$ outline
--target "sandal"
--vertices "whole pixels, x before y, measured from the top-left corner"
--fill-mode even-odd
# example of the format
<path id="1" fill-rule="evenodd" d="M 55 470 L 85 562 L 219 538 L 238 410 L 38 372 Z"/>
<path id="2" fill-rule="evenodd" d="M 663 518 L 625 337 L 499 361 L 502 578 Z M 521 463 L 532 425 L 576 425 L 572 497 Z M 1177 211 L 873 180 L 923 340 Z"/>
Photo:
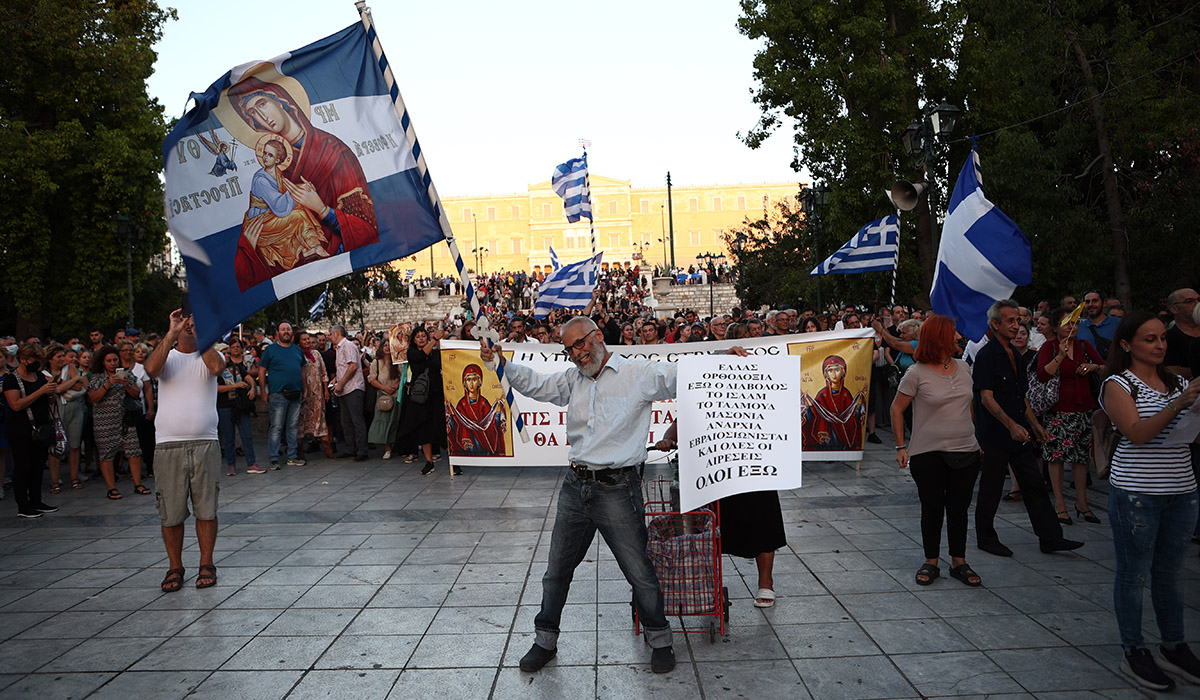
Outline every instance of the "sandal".
<path id="1" fill-rule="evenodd" d="M 195 585 L 197 589 L 201 589 L 214 586 L 217 583 L 216 566 L 211 564 L 201 564 L 198 568 L 198 574 Z"/>
<path id="2" fill-rule="evenodd" d="M 49 494 L 58 494 L 62 491 L 59 484 L 55 484 L 50 487 Z"/>
<path id="3" fill-rule="evenodd" d="M 404 462 L 407 464 L 415 463 L 418 459 L 418 455 L 408 455 L 404 458 Z"/>
<path id="4" fill-rule="evenodd" d="M 775 603 L 776 597 L 772 589 L 764 588 L 758 588 L 753 605 L 759 608 L 771 608 Z"/>
<path id="5" fill-rule="evenodd" d="M 961 581 L 965 584 L 972 587 L 979 587 L 981 584 L 981 578 L 965 563 L 950 569 L 950 575 L 955 578 Z"/>
<path id="6" fill-rule="evenodd" d="M 82 483 L 77 480 L 71 480 L 71 488 L 74 490 L 79 490 L 83 488 Z"/>
<path id="7" fill-rule="evenodd" d="M 108 490 L 107 494 L 107 498 L 111 500 L 118 500 L 122 498 L 122 496 L 118 489 L 114 488 Z"/>
<path id="8" fill-rule="evenodd" d="M 177 592 L 181 589 L 185 572 L 185 568 L 173 568 L 168 570 L 167 574 L 161 584 L 161 590 L 165 593 Z"/>
<path id="9" fill-rule="evenodd" d="M 150 495 L 152 492 L 148 488 L 141 484 L 136 485 L 134 490 L 136 494 L 143 495 Z"/>
<path id="10" fill-rule="evenodd" d="M 1101 523 L 1100 519 L 1091 510 L 1081 511 L 1076 509 L 1077 516 L 1089 523 L 1097 524 Z"/>
<path id="11" fill-rule="evenodd" d="M 918 585 L 927 586 L 932 584 L 934 580 L 940 576 L 940 570 L 938 566 L 933 564 L 925 563 L 919 569 L 915 576 L 915 580 Z"/>

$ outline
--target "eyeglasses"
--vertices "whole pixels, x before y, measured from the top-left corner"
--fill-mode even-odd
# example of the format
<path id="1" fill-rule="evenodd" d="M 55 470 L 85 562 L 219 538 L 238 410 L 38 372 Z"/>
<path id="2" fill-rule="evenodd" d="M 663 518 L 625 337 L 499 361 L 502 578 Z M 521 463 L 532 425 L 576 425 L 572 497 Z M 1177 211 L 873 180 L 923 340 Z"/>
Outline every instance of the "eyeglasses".
<path id="1" fill-rule="evenodd" d="M 564 349 L 568 355 L 573 352 L 577 352 L 583 349 L 588 339 L 593 333 L 598 332 L 599 329 L 594 329 L 586 333 L 578 340 L 571 344 L 564 343 Z"/>
<path id="2" fill-rule="evenodd" d="M 1189 298 L 1181 299 L 1172 305 L 1193 305 L 1200 301 L 1200 298 L 1193 297 Z"/>

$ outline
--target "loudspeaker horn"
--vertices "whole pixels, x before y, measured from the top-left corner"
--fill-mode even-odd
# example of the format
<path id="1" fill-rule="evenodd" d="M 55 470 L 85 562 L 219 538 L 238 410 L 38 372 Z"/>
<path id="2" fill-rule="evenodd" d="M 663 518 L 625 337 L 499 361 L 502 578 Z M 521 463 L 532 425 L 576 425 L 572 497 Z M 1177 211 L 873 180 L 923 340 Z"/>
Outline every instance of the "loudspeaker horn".
<path id="1" fill-rule="evenodd" d="M 917 206 L 920 196 L 928 188 L 928 183 L 924 182 L 913 183 L 903 180 L 899 180 L 895 182 L 890 191 L 890 198 L 897 208 L 903 211 L 911 211 Z"/>

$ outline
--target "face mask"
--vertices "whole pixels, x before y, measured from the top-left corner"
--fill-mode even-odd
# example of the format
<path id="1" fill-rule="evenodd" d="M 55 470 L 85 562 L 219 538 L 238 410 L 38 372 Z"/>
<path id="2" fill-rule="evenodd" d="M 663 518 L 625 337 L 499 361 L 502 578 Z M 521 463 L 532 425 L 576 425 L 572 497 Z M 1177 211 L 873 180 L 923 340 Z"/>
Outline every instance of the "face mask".
<path id="1" fill-rule="evenodd" d="M 7 354 L 15 356 L 18 350 L 18 345 L 9 345 L 4 348 Z"/>

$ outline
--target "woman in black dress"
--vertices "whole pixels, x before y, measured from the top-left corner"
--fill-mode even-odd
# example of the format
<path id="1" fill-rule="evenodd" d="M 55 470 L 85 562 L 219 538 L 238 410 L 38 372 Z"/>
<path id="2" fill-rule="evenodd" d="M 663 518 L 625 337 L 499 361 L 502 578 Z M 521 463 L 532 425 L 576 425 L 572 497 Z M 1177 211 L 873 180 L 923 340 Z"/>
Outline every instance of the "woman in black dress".
<path id="1" fill-rule="evenodd" d="M 724 554 L 755 560 L 758 574 L 758 589 L 755 595 L 754 606 L 762 608 L 773 607 L 776 598 L 773 586 L 773 566 L 775 551 L 787 545 L 778 493 L 774 491 L 758 491 L 733 495 L 719 500 L 721 549 Z M 655 443 L 655 449 L 666 451 L 677 448 L 676 424 L 672 424 L 661 440 Z"/>
<path id="2" fill-rule="evenodd" d="M 402 445 L 419 445 L 427 462 L 420 472 L 425 476 L 434 470 L 434 447 L 443 447 L 446 443 L 444 396 L 439 341 L 445 334 L 439 330 L 429 331 L 423 327 L 418 327 L 413 331 L 407 355 L 411 378 L 405 389 L 407 395 L 401 403 L 402 411 L 396 442 Z M 423 404 L 411 399 L 413 389 L 422 375 L 428 371 L 428 398 Z M 461 475 L 461 467 L 452 467 L 452 475 Z"/>

